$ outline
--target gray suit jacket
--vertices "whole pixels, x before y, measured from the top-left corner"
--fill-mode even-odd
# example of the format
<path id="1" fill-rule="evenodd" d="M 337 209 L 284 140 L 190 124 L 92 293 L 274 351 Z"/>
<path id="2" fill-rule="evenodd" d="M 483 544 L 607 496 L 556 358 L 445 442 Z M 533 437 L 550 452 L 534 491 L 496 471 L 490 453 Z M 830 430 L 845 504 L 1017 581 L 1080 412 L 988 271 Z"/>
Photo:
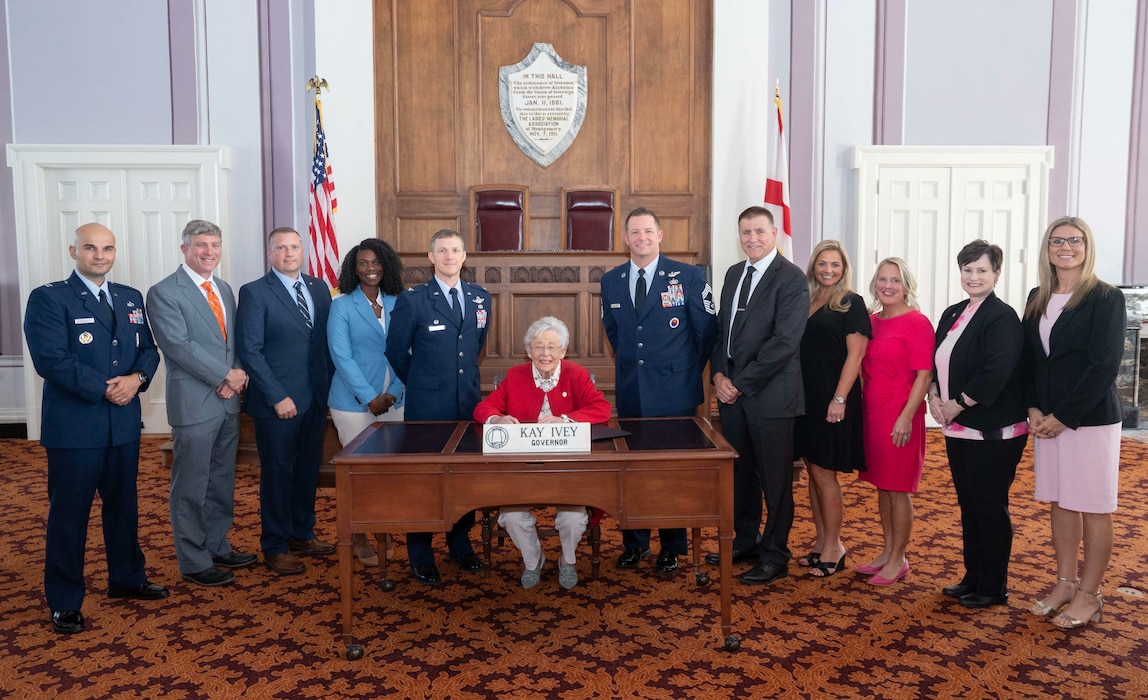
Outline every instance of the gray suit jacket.
<path id="1" fill-rule="evenodd" d="M 166 365 L 166 402 L 169 424 L 173 426 L 194 425 L 225 413 L 238 414 L 240 406 L 238 395 L 225 401 L 214 392 L 231 369 L 239 366 L 235 348 L 235 296 L 227 283 L 215 276 L 229 331 L 225 342 L 213 312 L 203 293 L 181 268 L 154 285 L 147 294 L 147 302 L 152 330 Z"/>

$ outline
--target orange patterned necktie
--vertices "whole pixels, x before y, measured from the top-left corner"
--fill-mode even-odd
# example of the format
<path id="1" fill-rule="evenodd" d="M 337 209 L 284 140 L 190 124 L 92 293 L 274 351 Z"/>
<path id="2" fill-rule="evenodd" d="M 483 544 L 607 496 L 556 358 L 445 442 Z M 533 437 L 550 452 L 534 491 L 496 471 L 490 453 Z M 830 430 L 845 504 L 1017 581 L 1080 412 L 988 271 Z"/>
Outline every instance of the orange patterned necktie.
<path id="1" fill-rule="evenodd" d="M 219 326 L 224 339 L 226 342 L 227 336 L 224 314 L 220 300 L 209 281 L 205 281 L 200 285 L 206 293 L 208 301 L 211 307 Z"/>

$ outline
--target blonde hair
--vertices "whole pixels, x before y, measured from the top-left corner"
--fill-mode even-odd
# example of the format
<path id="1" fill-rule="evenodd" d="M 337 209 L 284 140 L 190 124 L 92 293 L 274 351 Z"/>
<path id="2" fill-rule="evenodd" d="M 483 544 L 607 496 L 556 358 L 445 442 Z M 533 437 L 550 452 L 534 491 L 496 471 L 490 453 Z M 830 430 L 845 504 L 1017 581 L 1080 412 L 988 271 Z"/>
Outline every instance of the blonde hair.
<path id="1" fill-rule="evenodd" d="M 847 300 L 848 296 L 852 294 L 851 283 L 851 265 L 848 257 L 841 243 L 835 240 L 823 240 L 813 249 L 807 269 L 806 275 L 811 299 L 815 301 L 822 287 L 816 278 L 815 265 L 821 254 L 828 251 L 838 253 L 842 263 L 842 275 L 832 289 L 829 301 L 827 305 L 831 311 L 840 312 L 847 312 L 851 305 Z"/>
<path id="2" fill-rule="evenodd" d="M 919 305 L 917 297 L 917 283 L 906 262 L 898 257 L 887 257 L 877 265 L 869 286 L 869 292 L 874 298 L 874 304 L 870 309 L 873 313 L 881 310 L 882 306 L 878 297 L 876 287 L 881 268 L 887 265 L 892 265 L 898 268 L 898 272 L 905 290 L 905 304 L 912 309 L 919 310 Z"/>
<path id="3" fill-rule="evenodd" d="M 1049 224 L 1042 238 L 1038 263 L 1039 283 L 1036 292 L 1025 307 L 1024 318 L 1037 317 L 1045 314 L 1050 300 L 1058 285 L 1057 269 L 1052 265 L 1049 253 L 1049 242 L 1057 228 L 1064 226 L 1075 228 L 1084 240 L 1084 261 L 1080 276 L 1074 286 L 1071 297 L 1065 306 L 1065 310 L 1075 307 L 1095 289 L 1099 287 L 1105 294 L 1110 287 L 1095 275 L 1096 256 L 1094 243 L 1095 239 L 1088 224 L 1081 218 L 1073 216 L 1063 216 L 1056 219 Z"/>

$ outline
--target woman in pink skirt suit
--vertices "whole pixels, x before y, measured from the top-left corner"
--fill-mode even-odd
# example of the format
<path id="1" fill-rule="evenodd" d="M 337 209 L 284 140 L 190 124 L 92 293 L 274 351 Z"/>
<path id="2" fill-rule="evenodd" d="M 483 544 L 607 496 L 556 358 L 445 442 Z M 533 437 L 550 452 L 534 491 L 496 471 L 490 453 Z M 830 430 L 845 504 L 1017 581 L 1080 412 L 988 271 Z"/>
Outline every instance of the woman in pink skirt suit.
<path id="1" fill-rule="evenodd" d="M 924 397 L 931 381 L 933 362 L 933 329 L 928 319 L 918 310 L 915 280 L 902 258 L 887 258 L 880 263 L 869 287 L 880 309 L 870 317 L 873 335 L 862 363 L 865 452 L 866 470 L 859 475 L 861 480 L 871 483 L 878 489 L 880 515 L 884 541 L 882 552 L 872 563 L 855 567 L 862 573 L 873 574 L 869 581 L 872 585 L 890 585 L 909 575 L 910 566 L 905 553 L 912 528 L 913 510 L 911 494 L 916 492 L 923 469 L 925 446 Z"/>
<path id="2" fill-rule="evenodd" d="M 1031 292 L 1022 323 L 1024 334 L 1025 397 L 1034 444 L 1035 499 L 1051 503 L 1051 526 L 1058 581 L 1050 595 L 1030 608 L 1033 614 L 1052 618 L 1053 625 L 1070 629 L 1101 621 L 1103 604 L 1099 588 L 1113 548 L 1113 513 L 1116 509 L 1122 412 L 1115 384 L 1124 346 L 1125 304 L 1122 292 L 1098 279 L 1095 273 L 1095 240 L 1087 223 L 1076 217 L 1062 217 L 1049 224 L 1039 253 L 1039 286 Z"/>

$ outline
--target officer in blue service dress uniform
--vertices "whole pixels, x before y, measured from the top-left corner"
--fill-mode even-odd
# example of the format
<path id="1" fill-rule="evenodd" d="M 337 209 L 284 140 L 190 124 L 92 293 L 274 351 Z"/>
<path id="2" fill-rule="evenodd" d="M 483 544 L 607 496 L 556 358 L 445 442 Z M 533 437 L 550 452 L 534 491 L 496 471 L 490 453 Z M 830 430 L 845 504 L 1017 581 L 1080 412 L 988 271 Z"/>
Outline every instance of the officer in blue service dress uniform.
<path id="1" fill-rule="evenodd" d="M 673 260 L 659 254 L 663 234 L 656 213 L 641 207 L 627 215 L 624 237 L 632 259 L 603 275 L 600 283 L 603 325 L 615 355 L 616 404 L 619 418 L 693 416 L 704 399 L 702 374 L 717 336 L 716 309 L 711 289 L 699 267 Z M 661 550 L 655 564 L 655 574 L 670 575 L 677 571 L 677 556 L 687 554 L 686 529 L 660 529 Z M 636 568 L 649 553 L 650 531 L 646 530 L 623 530 L 623 552 L 615 563 L 617 568 Z"/>
<path id="2" fill-rule="evenodd" d="M 144 556 L 138 541 L 137 477 L 141 429 L 141 407 L 138 393 L 147 389 L 160 361 L 148 324 L 140 291 L 106 280 L 115 260 L 115 235 L 106 227 L 93 223 L 79 227 L 69 251 L 77 266 L 69 279 L 40 286 L 29 295 L 24 322 L 25 336 L 36 372 L 44 378 L 40 443 L 47 452 L 49 511 L 46 536 L 45 591 L 55 631 L 68 634 L 83 631 L 86 625 L 80 611 L 85 592 L 84 565 L 89 514 L 95 494 L 99 491 L 108 569 L 108 597 L 156 600 L 168 596 L 167 589 L 147 581 Z"/>
<path id="3" fill-rule="evenodd" d="M 490 295 L 483 287 L 460 280 L 461 269 L 466 257 L 463 240 L 457 232 L 443 229 L 432 235 L 428 256 L 436 271 L 432 279 L 399 295 L 391 314 L 385 355 L 406 389 L 405 420 L 470 420 L 481 397 L 479 359 L 485 345 L 489 323 Z M 434 586 L 442 582 L 431 547 L 431 533 L 407 533 L 407 545 L 412 577 L 422 583 Z M 474 551 L 468 534 L 475 521 L 472 510 L 460 518 L 446 537 L 451 559 L 465 571 L 478 571 L 484 567 Z"/>

